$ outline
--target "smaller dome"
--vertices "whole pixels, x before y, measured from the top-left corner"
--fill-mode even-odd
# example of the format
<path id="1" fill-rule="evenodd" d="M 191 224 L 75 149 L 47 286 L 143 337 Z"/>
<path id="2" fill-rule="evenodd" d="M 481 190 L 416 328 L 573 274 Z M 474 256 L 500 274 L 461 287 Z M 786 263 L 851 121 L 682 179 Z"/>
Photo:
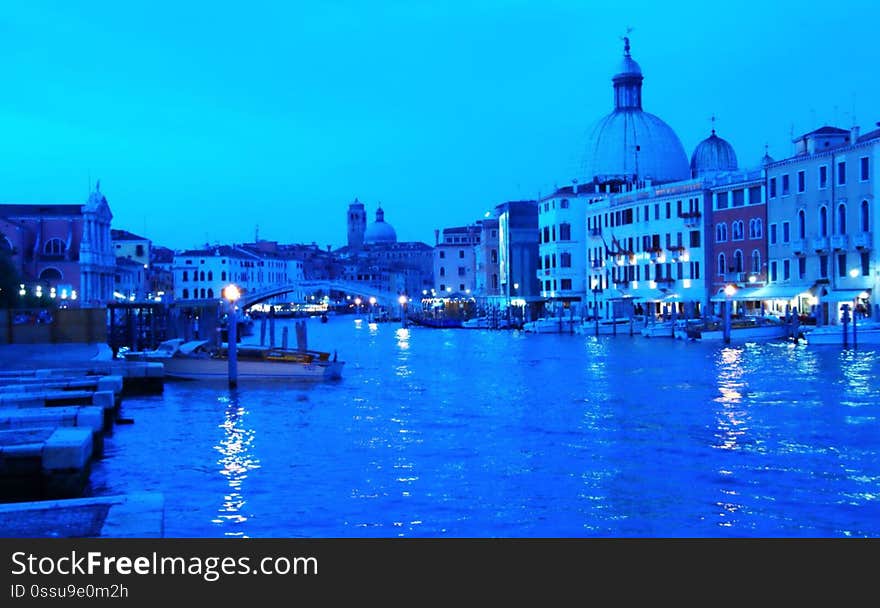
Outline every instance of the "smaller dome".
<path id="1" fill-rule="evenodd" d="M 690 162 L 691 174 L 695 177 L 711 173 L 737 170 L 737 161 L 734 149 L 730 143 L 716 135 L 714 128 L 711 135 L 697 145 Z"/>
<path id="2" fill-rule="evenodd" d="M 364 242 L 368 244 L 385 243 L 397 243 L 396 231 L 390 224 L 384 221 L 384 211 L 379 207 L 376 213 L 376 221 L 369 225 L 364 234 Z"/>

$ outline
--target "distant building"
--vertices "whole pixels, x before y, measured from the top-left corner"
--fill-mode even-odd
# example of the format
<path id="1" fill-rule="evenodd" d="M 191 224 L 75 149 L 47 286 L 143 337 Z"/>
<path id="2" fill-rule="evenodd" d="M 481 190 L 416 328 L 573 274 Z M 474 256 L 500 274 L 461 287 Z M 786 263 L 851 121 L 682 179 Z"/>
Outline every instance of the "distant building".
<path id="1" fill-rule="evenodd" d="M 366 229 L 366 212 L 363 204 L 357 198 L 349 206 L 347 214 L 347 242 L 349 250 L 357 253 L 363 247 Z"/>
<path id="2" fill-rule="evenodd" d="M 12 252 L 12 258 L 25 282 L 25 290 L 40 290 L 47 294 L 54 293 L 57 298 L 78 302 L 80 306 L 102 306 L 112 299 L 115 280 L 116 261 L 110 235 L 110 225 L 113 217 L 106 199 L 97 186 L 84 204 L 0 204 L 0 239 L 4 240 Z"/>
<path id="3" fill-rule="evenodd" d="M 502 294 L 509 299 L 522 299 L 532 303 L 540 298 L 541 285 L 537 276 L 539 248 L 538 237 L 538 211 L 537 202 L 533 200 L 505 202 L 494 207 L 498 218 L 499 240 L 499 288 Z"/>
<path id="4" fill-rule="evenodd" d="M 148 238 L 139 236 L 128 231 L 117 229 L 111 229 L 111 240 L 113 244 L 114 253 L 117 258 L 126 258 L 139 262 L 142 266 L 150 264 L 151 258 L 151 242 Z"/>
<path id="5" fill-rule="evenodd" d="M 497 217 L 487 217 L 476 222 L 480 228 L 479 242 L 474 246 L 475 268 L 475 283 L 474 294 L 477 302 L 483 305 L 498 305 L 500 301 L 501 291 L 499 274 L 500 270 L 499 261 L 499 226 Z"/>
<path id="6" fill-rule="evenodd" d="M 477 285 L 476 274 L 476 247 L 480 244 L 481 226 L 473 223 L 473 225 L 446 228 L 441 231 L 436 231 L 433 255 L 433 267 L 434 291 L 437 296 L 442 297 L 451 294 L 471 295 L 475 290 Z"/>

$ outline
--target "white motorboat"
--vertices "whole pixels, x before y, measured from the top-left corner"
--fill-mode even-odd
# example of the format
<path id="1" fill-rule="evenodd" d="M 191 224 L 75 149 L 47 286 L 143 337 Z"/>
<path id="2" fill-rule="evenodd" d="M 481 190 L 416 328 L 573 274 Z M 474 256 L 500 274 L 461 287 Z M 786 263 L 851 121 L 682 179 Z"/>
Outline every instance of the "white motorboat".
<path id="1" fill-rule="evenodd" d="M 645 337 L 657 337 L 676 338 L 676 331 L 684 334 L 689 326 L 696 326 L 703 322 L 699 319 L 679 319 L 674 321 L 665 321 L 652 323 L 644 327 L 640 330 L 640 334 Z"/>
<path id="2" fill-rule="evenodd" d="M 837 325 L 811 326 L 802 326 L 801 330 L 807 343 L 813 345 L 831 345 L 842 346 L 844 342 L 843 327 L 841 323 Z M 846 342 L 847 346 L 860 345 L 873 345 L 880 344 L 880 322 L 874 321 L 861 320 L 856 323 L 854 332 L 852 323 L 848 324 L 846 335 Z"/>
<path id="3" fill-rule="evenodd" d="M 789 337 L 789 325 L 773 317 L 766 317 L 754 316 L 731 320 L 730 337 L 731 342 L 760 341 L 769 341 Z M 681 329 L 676 329 L 676 338 L 702 341 L 720 341 L 724 339 L 723 321 L 710 321 L 695 325 L 690 325 Z"/>
<path id="4" fill-rule="evenodd" d="M 494 319 L 484 316 L 482 317 L 477 317 L 463 321 L 461 327 L 469 329 L 508 329 L 511 327 L 511 323 L 505 318 L 500 318 Z"/>
<path id="5" fill-rule="evenodd" d="M 596 335 L 598 326 L 598 335 L 628 335 L 632 324 L 634 332 L 636 327 L 635 321 L 625 317 L 612 319 L 586 320 L 577 326 L 575 330 L 577 334 L 588 335 Z"/>
<path id="6" fill-rule="evenodd" d="M 239 379 L 320 380 L 332 380 L 340 378 L 344 362 L 338 360 L 336 354 L 319 351 L 304 351 L 244 345 L 237 345 L 237 367 Z M 179 338 L 162 342 L 155 351 L 126 352 L 124 356 L 126 360 L 159 362 L 163 364 L 166 377 L 184 379 L 216 379 L 228 377 L 228 360 L 226 347 L 211 350 L 209 341 L 204 340 L 185 342 Z"/>
<path id="7" fill-rule="evenodd" d="M 583 320 L 578 316 L 571 317 L 565 316 L 559 317 L 542 317 L 535 320 L 523 324 L 522 330 L 529 333 L 575 333 Z"/>

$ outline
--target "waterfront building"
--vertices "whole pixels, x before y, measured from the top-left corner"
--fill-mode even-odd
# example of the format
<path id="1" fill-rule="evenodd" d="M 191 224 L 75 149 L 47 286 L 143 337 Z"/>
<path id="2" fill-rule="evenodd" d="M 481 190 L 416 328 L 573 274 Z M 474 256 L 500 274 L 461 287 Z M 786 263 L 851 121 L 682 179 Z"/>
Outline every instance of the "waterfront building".
<path id="1" fill-rule="evenodd" d="M 502 202 L 494 208 L 498 218 L 499 250 L 499 287 L 509 304 L 521 307 L 540 301 L 542 286 L 537 276 L 539 250 L 538 233 L 538 204 L 536 200 Z"/>
<path id="2" fill-rule="evenodd" d="M 767 164 L 768 279 L 788 305 L 797 307 L 800 313 L 813 312 L 819 322 L 838 323 L 843 305 L 863 307 L 875 316 L 880 314 L 875 295 L 880 287 L 880 266 L 877 237 L 880 226 L 877 210 L 876 166 L 880 147 L 880 128 L 862 135 L 858 126 L 848 130 L 830 126 L 825 126 L 794 139 L 795 151 L 794 156 Z"/>
<path id="3" fill-rule="evenodd" d="M 114 251 L 116 257 L 129 259 L 139 263 L 143 266 L 150 264 L 152 243 L 150 239 L 132 233 L 125 230 L 117 229 L 111 229 L 111 239 Z"/>
<path id="4" fill-rule="evenodd" d="M 114 296 L 117 300 L 134 301 L 143 301 L 149 292 L 149 282 L 147 276 L 147 269 L 143 263 L 127 257 L 117 257 L 114 284 Z"/>
<path id="5" fill-rule="evenodd" d="M 501 302 L 501 293 L 499 277 L 499 226 L 497 217 L 493 217 L 491 212 L 487 212 L 487 216 L 477 222 L 480 229 L 479 241 L 474 245 L 475 269 L 475 282 L 474 295 L 478 305 L 484 307 L 499 306 Z"/>
<path id="6" fill-rule="evenodd" d="M 559 309 L 571 306 L 581 307 L 588 299 L 587 207 L 592 203 L 603 197 L 595 183 L 579 184 L 575 183 L 571 186 L 557 188 L 553 193 L 538 200 L 538 240 L 539 246 L 536 273 L 538 278 L 540 295 L 545 300 L 545 307 L 553 316 L 558 316 Z"/>
<path id="7" fill-rule="evenodd" d="M 433 289 L 437 297 L 444 297 L 454 293 L 470 297 L 476 288 L 476 247 L 480 242 L 482 227 L 478 224 L 445 228 L 441 230 L 435 230 L 435 246 L 433 250 Z M 503 281 L 499 275 L 499 288 Z"/>
<path id="8" fill-rule="evenodd" d="M 0 237 L 8 246 L 12 254 L 12 260 L 23 280 L 27 291 L 42 292 L 81 306 L 102 306 L 112 299 L 115 279 L 116 261 L 110 235 L 112 216 L 107 200 L 97 185 L 84 204 L 0 204 Z"/>

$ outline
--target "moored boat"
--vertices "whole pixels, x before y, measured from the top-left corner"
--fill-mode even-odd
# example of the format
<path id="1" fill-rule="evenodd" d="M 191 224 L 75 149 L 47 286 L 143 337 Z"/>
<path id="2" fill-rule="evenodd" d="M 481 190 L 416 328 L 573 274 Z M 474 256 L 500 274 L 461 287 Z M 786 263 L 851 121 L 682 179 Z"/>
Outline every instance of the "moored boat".
<path id="1" fill-rule="evenodd" d="M 571 317 L 561 316 L 559 317 L 542 317 L 530 322 L 524 323 L 522 329 L 528 333 L 574 333 L 582 321 L 580 316 Z"/>
<path id="2" fill-rule="evenodd" d="M 596 320 L 585 320 L 574 329 L 576 333 L 584 335 L 624 335 L 628 335 L 630 330 L 631 325 L 635 321 L 625 317 L 609 319 L 605 318 Z"/>
<path id="3" fill-rule="evenodd" d="M 304 351 L 244 345 L 237 345 L 237 367 L 239 379 L 318 380 L 340 379 L 344 361 L 339 361 L 335 353 L 308 350 Z M 160 362 L 164 364 L 165 377 L 183 379 L 217 379 L 227 377 L 229 361 L 226 348 L 212 349 L 209 342 L 205 340 L 185 342 L 179 338 L 162 342 L 155 351 L 125 352 L 125 360 Z"/>
<path id="4" fill-rule="evenodd" d="M 880 344 L 880 321 L 856 321 L 854 332 L 852 323 L 848 324 L 846 334 L 846 342 L 847 346 L 860 345 L 873 345 Z M 807 343 L 813 345 L 833 345 L 842 346 L 844 342 L 843 325 L 832 325 L 805 327 L 801 328 Z"/>
<path id="5" fill-rule="evenodd" d="M 752 316 L 739 319 L 731 320 L 730 337 L 731 342 L 756 341 L 769 341 L 789 337 L 789 325 L 773 317 Z M 682 329 L 676 329 L 676 337 L 686 339 L 700 341 L 719 341 L 724 339 L 724 332 L 723 321 L 711 320 L 695 325 L 690 325 Z"/>

